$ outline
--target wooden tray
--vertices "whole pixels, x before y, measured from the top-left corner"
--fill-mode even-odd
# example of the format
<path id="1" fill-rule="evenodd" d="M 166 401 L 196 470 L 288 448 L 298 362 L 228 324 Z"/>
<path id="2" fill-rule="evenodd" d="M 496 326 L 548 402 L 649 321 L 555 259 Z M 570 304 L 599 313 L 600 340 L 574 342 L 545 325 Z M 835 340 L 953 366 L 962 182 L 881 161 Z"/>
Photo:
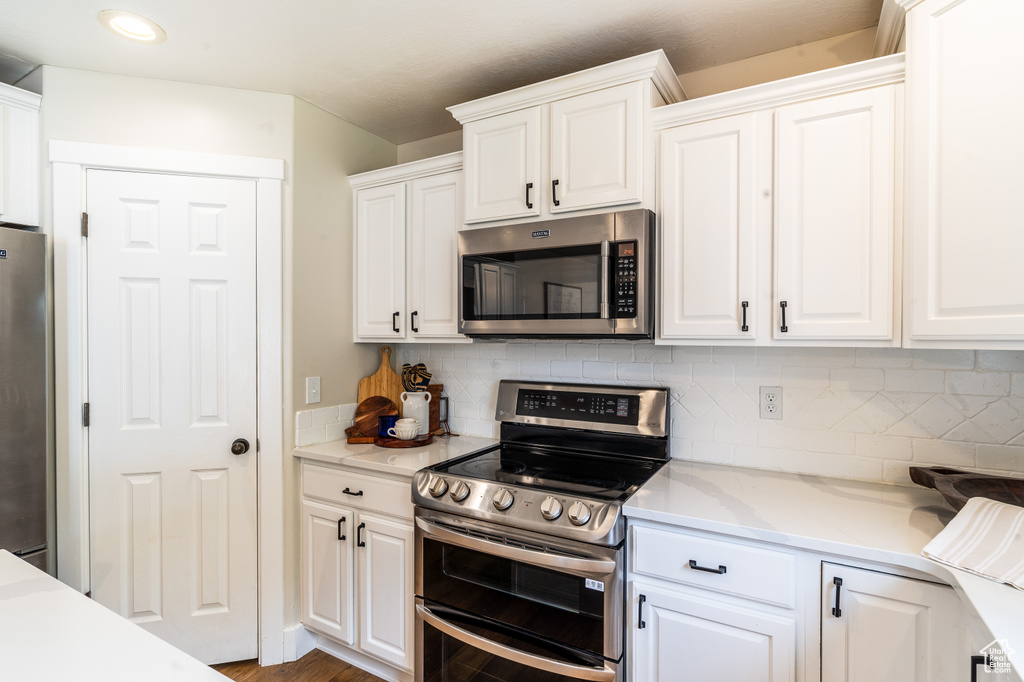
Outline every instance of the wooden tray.
<path id="1" fill-rule="evenodd" d="M 424 446 L 432 443 L 434 437 L 432 433 L 428 433 L 409 440 L 403 440 L 387 437 L 379 437 L 375 438 L 374 443 L 380 447 L 395 448 L 411 448 Z"/>
<path id="2" fill-rule="evenodd" d="M 378 416 L 398 415 L 399 411 L 396 405 L 388 399 L 379 396 L 375 396 L 360 402 L 357 408 L 353 426 L 347 428 L 345 432 L 348 437 L 348 444 L 363 444 L 374 443 L 378 433 Z"/>
<path id="3" fill-rule="evenodd" d="M 1024 507 L 1024 479 L 979 474 L 941 467 L 928 468 L 912 466 L 909 470 L 912 481 L 922 486 L 934 488 L 940 492 L 948 503 L 956 510 L 962 509 L 970 497 L 981 496 L 1008 504 Z"/>

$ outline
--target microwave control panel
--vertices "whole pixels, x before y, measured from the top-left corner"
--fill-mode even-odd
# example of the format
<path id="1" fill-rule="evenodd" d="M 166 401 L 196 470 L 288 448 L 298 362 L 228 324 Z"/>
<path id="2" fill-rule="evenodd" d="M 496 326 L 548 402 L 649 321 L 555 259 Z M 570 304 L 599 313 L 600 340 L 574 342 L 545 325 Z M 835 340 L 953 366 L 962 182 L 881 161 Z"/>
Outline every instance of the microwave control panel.
<path id="1" fill-rule="evenodd" d="M 616 318 L 637 318 L 637 287 L 638 281 L 637 258 L 637 241 L 625 241 L 613 243 L 612 265 L 613 279 L 612 302 L 611 317 Z"/>

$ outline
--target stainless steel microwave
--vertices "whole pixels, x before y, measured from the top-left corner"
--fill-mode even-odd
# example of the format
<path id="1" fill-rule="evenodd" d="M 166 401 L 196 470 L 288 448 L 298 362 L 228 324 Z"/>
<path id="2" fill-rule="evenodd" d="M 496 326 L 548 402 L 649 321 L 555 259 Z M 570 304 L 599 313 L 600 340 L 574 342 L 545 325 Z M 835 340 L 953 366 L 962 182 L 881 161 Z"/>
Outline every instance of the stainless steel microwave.
<path id="1" fill-rule="evenodd" d="M 498 227 L 466 230 L 459 233 L 459 331 L 469 336 L 573 338 L 581 337 L 630 338 L 652 338 L 654 329 L 654 215 L 647 209 L 625 211 Z"/>

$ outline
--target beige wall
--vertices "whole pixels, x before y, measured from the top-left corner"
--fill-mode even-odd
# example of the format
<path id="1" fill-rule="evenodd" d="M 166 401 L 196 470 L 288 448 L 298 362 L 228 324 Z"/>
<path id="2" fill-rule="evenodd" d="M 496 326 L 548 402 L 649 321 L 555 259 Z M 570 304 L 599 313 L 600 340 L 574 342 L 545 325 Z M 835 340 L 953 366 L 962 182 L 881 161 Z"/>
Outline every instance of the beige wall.
<path id="1" fill-rule="evenodd" d="M 462 150 L 463 144 L 462 129 L 455 131 L 403 144 L 398 146 L 398 163 L 406 163 Z"/>
<path id="2" fill-rule="evenodd" d="M 871 58 L 876 31 L 875 27 L 821 40 L 690 73 L 684 73 L 677 75 L 689 100 L 696 98 L 852 63 Z"/>

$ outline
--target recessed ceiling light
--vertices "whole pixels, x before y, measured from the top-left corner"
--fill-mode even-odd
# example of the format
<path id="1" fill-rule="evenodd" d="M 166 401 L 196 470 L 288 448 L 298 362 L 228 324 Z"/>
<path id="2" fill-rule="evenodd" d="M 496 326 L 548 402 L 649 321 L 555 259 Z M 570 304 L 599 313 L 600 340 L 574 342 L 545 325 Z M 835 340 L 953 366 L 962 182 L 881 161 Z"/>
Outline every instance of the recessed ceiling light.
<path id="1" fill-rule="evenodd" d="M 119 10 L 104 10 L 98 14 L 99 21 L 109 30 L 116 34 L 136 41 L 154 44 L 164 42 L 167 36 L 162 28 L 147 18 L 130 12 Z"/>

